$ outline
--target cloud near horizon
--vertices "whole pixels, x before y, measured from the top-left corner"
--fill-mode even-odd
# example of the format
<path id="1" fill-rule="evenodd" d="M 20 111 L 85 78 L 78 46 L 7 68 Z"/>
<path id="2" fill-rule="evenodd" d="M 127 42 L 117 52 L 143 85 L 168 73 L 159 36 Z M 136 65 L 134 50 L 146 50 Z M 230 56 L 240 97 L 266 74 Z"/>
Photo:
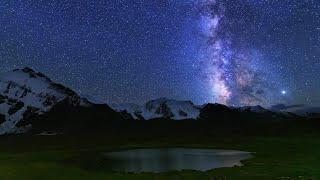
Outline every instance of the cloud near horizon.
<path id="1" fill-rule="evenodd" d="M 298 108 L 302 108 L 306 106 L 302 104 L 287 105 L 283 104 L 277 104 L 270 107 L 270 109 L 274 111 L 289 110 L 287 109 Z"/>

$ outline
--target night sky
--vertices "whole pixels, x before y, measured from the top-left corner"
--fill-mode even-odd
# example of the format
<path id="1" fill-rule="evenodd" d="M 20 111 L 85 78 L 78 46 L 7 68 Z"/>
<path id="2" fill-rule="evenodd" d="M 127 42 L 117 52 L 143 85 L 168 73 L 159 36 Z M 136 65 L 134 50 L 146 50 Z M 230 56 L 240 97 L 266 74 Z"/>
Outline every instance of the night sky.
<path id="1" fill-rule="evenodd" d="M 215 102 L 231 105 L 253 105 L 260 104 L 266 106 L 280 103 L 287 104 L 304 104 L 310 106 L 320 106 L 320 0 L 109 0 L 105 1 L 83 0 L 79 1 L 63 0 L 1 0 L 0 5 L 0 72 L 27 66 L 46 74 L 54 80 L 70 87 L 79 93 L 109 103 L 141 103 L 154 98 L 164 97 L 194 101 L 196 103 Z"/>

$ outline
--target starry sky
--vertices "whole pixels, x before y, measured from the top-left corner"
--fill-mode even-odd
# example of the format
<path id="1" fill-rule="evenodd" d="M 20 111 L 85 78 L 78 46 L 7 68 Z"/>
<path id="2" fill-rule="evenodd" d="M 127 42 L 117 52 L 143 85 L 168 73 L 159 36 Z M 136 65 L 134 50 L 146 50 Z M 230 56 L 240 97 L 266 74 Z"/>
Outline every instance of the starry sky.
<path id="1" fill-rule="evenodd" d="M 215 102 L 231 105 L 260 105 L 269 106 L 276 104 L 302 104 L 312 106 L 320 106 L 320 1 L 316 0 L 108 0 L 104 1 L 88 0 L 75 1 L 67 0 L 1 0 L 0 5 L 0 72 L 27 66 L 46 74 L 54 80 L 70 87 L 82 95 L 109 103 L 124 103 L 129 102 L 141 104 L 150 99 L 162 97 L 190 100 L 198 104 L 209 102 Z"/>

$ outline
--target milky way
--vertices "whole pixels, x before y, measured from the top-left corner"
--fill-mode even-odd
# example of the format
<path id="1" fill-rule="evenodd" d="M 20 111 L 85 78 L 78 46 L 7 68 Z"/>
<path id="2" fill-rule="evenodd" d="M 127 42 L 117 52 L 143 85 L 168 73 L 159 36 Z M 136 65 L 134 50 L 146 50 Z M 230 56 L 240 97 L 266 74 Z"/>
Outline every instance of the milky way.
<path id="1" fill-rule="evenodd" d="M 225 4 L 221 1 L 210 0 L 212 1 L 201 1 L 199 5 L 200 7 L 200 26 L 202 34 L 207 45 L 201 55 L 205 62 L 205 71 L 209 85 L 212 90 L 213 101 L 225 104 L 234 105 L 248 105 L 263 104 L 264 102 L 263 96 L 266 89 L 262 86 L 262 82 L 258 75 L 259 72 L 253 67 L 252 60 L 250 54 L 250 49 L 239 49 L 235 46 L 237 39 L 232 39 L 234 36 L 241 35 L 229 30 L 236 27 L 232 27 L 234 25 L 227 24 L 235 20 L 230 18 L 226 15 Z M 222 27 L 227 25 L 231 27 Z"/>

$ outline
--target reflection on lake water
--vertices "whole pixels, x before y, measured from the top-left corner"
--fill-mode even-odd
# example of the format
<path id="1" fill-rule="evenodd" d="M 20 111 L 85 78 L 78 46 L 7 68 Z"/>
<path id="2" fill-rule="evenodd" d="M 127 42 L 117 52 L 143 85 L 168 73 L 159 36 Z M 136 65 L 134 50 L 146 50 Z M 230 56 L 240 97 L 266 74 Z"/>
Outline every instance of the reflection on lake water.
<path id="1" fill-rule="evenodd" d="M 194 170 L 205 171 L 213 169 L 222 167 L 226 167 L 241 166 L 241 161 L 252 157 L 251 153 L 247 152 L 231 150 L 202 149 L 174 148 L 161 148 L 159 149 L 139 149 L 105 153 L 104 155 L 107 159 L 109 165 L 112 170 L 124 172 L 164 172 L 172 170 Z"/>

